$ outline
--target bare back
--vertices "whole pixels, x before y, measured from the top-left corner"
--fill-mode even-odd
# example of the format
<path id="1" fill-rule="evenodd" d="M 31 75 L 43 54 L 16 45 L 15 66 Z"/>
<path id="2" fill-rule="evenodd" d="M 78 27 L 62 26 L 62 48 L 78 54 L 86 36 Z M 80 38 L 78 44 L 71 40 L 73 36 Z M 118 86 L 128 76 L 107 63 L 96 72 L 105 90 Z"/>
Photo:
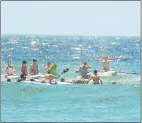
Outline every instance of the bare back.
<path id="1" fill-rule="evenodd" d="M 99 84 L 100 79 L 99 76 L 97 76 L 93 75 L 92 77 L 91 75 L 91 79 L 92 79 L 94 84 Z"/>
<path id="2" fill-rule="evenodd" d="M 45 83 L 51 83 L 51 81 L 56 77 L 52 74 L 46 74 L 45 77 Z"/>
<path id="3" fill-rule="evenodd" d="M 36 75 L 37 73 L 38 75 L 38 65 L 36 65 L 32 64 L 30 67 L 30 74 Z"/>

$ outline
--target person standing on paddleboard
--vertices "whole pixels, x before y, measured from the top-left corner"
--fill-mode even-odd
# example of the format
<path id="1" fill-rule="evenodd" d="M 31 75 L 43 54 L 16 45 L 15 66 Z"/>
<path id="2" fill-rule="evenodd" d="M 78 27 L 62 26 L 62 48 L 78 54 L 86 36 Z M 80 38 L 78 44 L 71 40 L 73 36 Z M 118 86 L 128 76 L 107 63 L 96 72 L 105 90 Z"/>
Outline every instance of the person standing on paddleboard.
<path id="1" fill-rule="evenodd" d="M 117 60 L 118 59 L 112 58 L 114 59 L 108 59 L 108 56 L 106 56 L 102 59 L 104 60 L 99 61 L 102 65 L 103 67 L 102 72 L 106 72 L 111 70 L 110 66 L 110 62 L 113 62 Z"/>
<path id="2" fill-rule="evenodd" d="M 30 69 L 30 74 L 33 75 L 37 75 L 39 73 L 38 68 L 37 60 L 35 59 L 33 59 L 33 64 L 31 64 Z"/>
<path id="3" fill-rule="evenodd" d="M 110 62 L 109 60 L 108 62 L 108 56 L 106 56 L 103 58 L 104 59 L 99 62 L 101 63 L 103 67 L 102 71 L 106 71 L 105 72 L 110 70 L 110 64 L 109 66 Z"/>

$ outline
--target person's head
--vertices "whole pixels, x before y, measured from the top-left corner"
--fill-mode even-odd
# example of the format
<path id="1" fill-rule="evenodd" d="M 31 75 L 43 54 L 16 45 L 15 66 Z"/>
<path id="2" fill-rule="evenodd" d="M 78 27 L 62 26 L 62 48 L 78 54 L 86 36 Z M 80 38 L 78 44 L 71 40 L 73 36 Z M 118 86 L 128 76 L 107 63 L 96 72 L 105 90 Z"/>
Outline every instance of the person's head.
<path id="1" fill-rule="evenodd" d="M 37 64 L 37 60 L 35 59 L 33 59 L 33 64 Z"/>
<path id="2" fill-rule="evenodd" d="M 82 63 L 83 65 L 85 61 L 82 61 Z"/>
<path id="3" fill-rule="evenodd" d="M 87 62 L 86 61 L 82 61 L 82 63 L 81 67 L 85 67 L 86 64 L 87 66 Z"/>
<path id="4" fill-rule="evenodd" d="M 63 78 L 62 77 L 60 81 L 62 82 L 65 82 L 65 79 Z"/>
<path id="5" fill-rule="evenodd" d="M 50 70 L 48 70 L 47 73 L 50 74 Z"/>
<path id="6" fill-rule="evenodd" d="M 112 82 L 112 84 L 116 84 L 116 82 Z"/>
<path id="7" fill-rule="evenodd" d="M 26 64 L 28 63 L 24 60 L 22 63 L 22 65 Z"/>
<path id="8" fill-rule="evenodd" d="M 87 62 L 84 62 L 84 65 L 87 65 Z"/>
<path id="9" fill-rule="evenodd" d="M 97 74 L 97 70 L 94 70 L 94 74 Z"/>
<path id="10" fill-rule="evenodd" d="M 51 65 L 50 61 L 49 63 L 48 61 L 47 65 Z"/>
<path id="11" fill-rule="evenodd" d="M 106 62 L 108 60 L 108 56 L 106 56 L 103 58 Z"/>

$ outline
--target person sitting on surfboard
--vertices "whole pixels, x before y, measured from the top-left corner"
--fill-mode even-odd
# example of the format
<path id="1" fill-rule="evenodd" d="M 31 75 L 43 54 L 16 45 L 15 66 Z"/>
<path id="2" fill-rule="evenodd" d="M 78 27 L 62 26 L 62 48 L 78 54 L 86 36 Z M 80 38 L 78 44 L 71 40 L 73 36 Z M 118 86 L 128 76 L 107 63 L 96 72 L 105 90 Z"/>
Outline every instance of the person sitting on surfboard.
<path id="1" fill-rule="evenodd" d="M 51 73 L 49 69 L 47 72 L 47 74 L 45 74 L 45 80 L 41 82 L 44 83 L 48 83 L 52 84 L 52 80 L 55 78 L 59 78 L 59 76 L 56 76 L 52 74 Z"/>
<path id="2" fill-rule="evenodd" d="M 91 80 L 93 80 L 93 84 L 100 84 L 101 83 L 102 85 L 102 80 L 100 78 L 97 74 L 97 70 L 94 70 L 94 75 L 93 75 L 89 78 L 88 82 Z"/>
<path id="3" fill-rule="evenodd" d="M 83 61 L 81 66 L 80 67 L 76 72 L 80 74 L 82 77 L 82 78 L 87 79 L 91 76 L 87 74 L 89 73 L 88 70 L 88 69 L 92 68 L 86 63 L 88 62 Z"/>
<path id="4" fill-rule="evenodd" d="M 8 63 L 5 69 L 6 76 L 15 75 L 15 70 L 12 65 L 12 63 L 9 59 L 8 62 Z"/>
<path id="5" fill-rule="evenodd" d="M 38 67 L 37 60 L 35 59 L 33 59 L 33 64 L 31 64 L 30 69 L 30 74 L 32 75 L 36 75 L 40 72 L 38 72 Z"/>
<path id="6" fill-rule="evenodd" d="M 22 63 L 21 70 L 21 74 L 26 75 L 28 75 L 27 70 L 27 62 L 24 60 Z"/>
<path id="7" fill-rule="evenodd" d="M 44 83 L 48 83 L 52 84 L 52 80 L 56 78 L 59 78 L 62 74 L 67 72 L 69 69 L 67 68 L 63 70 L 60 74 L 61 75 L 56 76 L 53 74 L 51 74 L 50 70 L 48 70 L 46 75 L 45 76 L 45 80 L 41 82 Z M 55 84 L 56 84 L 56 83 L 55 82 Z"/>

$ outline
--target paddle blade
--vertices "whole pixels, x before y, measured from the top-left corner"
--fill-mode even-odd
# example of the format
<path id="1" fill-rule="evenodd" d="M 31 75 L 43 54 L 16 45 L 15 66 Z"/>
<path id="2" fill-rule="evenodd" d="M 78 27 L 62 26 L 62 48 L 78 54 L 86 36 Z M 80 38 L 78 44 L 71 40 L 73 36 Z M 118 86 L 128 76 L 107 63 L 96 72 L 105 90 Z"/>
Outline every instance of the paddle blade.
<path id="1" fill-rule="evenodd" d="M 67 69 L 64 69 L 62 73 L 65 73 L 69 71 L 69 68 L 65 68 Z"/>

